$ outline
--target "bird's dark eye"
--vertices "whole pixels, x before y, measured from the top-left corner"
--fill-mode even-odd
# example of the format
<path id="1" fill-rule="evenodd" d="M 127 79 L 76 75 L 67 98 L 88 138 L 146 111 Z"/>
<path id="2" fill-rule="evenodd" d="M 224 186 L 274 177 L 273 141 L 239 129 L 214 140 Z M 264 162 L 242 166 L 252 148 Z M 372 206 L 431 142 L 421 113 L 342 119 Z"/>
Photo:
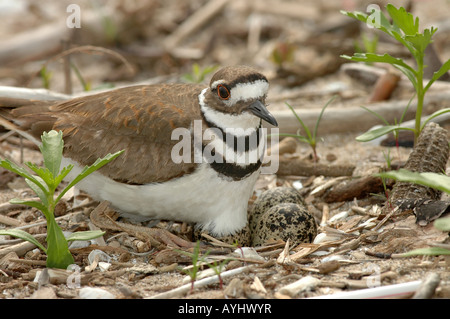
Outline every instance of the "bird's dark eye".
<path id="1" fill-rule="evenodd" d="M 220 84 L 217 88 L 217 93 L 220 98 L 224 100 L 226 100 L 230 98 L 230 93 L 228 89 L 224 85 Z"/>

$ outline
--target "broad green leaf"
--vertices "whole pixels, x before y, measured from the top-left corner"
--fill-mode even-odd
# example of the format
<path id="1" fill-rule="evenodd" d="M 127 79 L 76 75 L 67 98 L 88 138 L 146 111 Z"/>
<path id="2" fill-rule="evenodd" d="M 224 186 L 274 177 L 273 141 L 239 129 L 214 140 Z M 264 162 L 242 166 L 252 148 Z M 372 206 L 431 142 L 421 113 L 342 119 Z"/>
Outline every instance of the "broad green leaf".
<path id="1" fill-rule="evenodd" d="M 341 14 L 354 18 L 362 22 L 366 23 L 368 16 L 367 14 L 359 11 L 349 12 L 350 11 L 340 10 Z"/>
<path id="2" fill-rule="evenodd" d="M 408 66 L 409 67 L 405 67 L 400 65 L 394 65 L 394 67 L 401 71 L 410 81 L 417 92 L 418 86 L 417 77 L 417 72 Z"/>
<path id="3" fill-rule="evenodd" d="M 53 217 L 47 219 L 47 259 L 46 266 L 49 268 L 56 268 L 67 269 L 68 265 L 75 263 L 73 257 L 68 249 L 68 244 L 65 238 L 61 229 L 58 225 Z"/>
<path id="4" fill-rule="evenodd" d="M 47 249 L 35 238 L 30 234 L 22 230 L 18 229 L 10 229 L 6 230 L 0 230 L 0 235 L 7 235 L 19 238 L 27 241 L 35 245 L 39 248 L 46 253 Z"/>
<path id="5" fill-rule="evenodd" d="M 401 257 L 407 257 L 421 255 L 428 255 L 432 256 L 443 255 L 450 255 L 450 250 L 445 248 L 437 247 L 430 247 L 426 248 L 421 248 L 417 249 L 401 254 Z"/>
<path id="6" fill-rule="evenodd" d="M 433 83 L 450 70 L 450 59 L 444 63 L 438 71 L 434 72 L 433 76 L 432 77 L 425 87 L 424 89 L 425 93 Z"/>
<path id="7" fill-rule="evenodd" d="M 410 128 L 404 127 L 400 127 L 397 125 L 386 125 L 388 126 L 383 126 L 379 128 L 372 130 L 370 130 L 361 135 L 357 137 L 356 138 L 357 141 L 362 142 L 367 142 L 375 139 L 391 132 L 399 130 L 409 130 L 413 131 L 415 130 Z"/>
<path id="8" fill-rule="evenodd" d="M 397 8 L 391 4 L 389 4 L 385 7 L 393 21 L 393 24 L 397 25 L 404 33 L 406 35 L 414 35 L 419 32 L 419 20 L 417 17 L 415 20 L 412 14 L 408 12 L 403 7 Z"/>
<path id="9" fill-rule="evenodd" d="M 414 72 L 416 72 L 410 66 L 405 63 L 402 59 L 393 57 L 390 55 L 386 53 L 383 55 L 376 54 L 372 53 L 356 53 L 352 56 L 342 55 L 341 57 L 351 60 L 361 62 L 369 62 L 384 63 L 388 63 L 394 65 L 399 65 L 403 67 L 407 68 Z"/>
<path id="10" fill-rule="evenodd" d="M 350 17 L 358 20 L 370 26 L 380 30 L 392 37 L 397 37 L 393 35 L 396 33 L 399 37 L 401 32 L 398 26 L 394 24 L 391 24 L 389 20 L 384 14 L 381 10 L 373 8 L 370 15 L 357 11 L 353 12 L 341 11 L 341 13 Z"/>
<path id="11" fill-rule="evenodd" d="M 450 194 L 450 177 L 446 176 L 446 175 L 428 172 L 421 173 L 413 172 L 403 169 L 396 171 L 392 171 L 376 174 L 376 176 L 394 179 L 399 181 L 408 182 L 430 187 Z"/>
<path id="12" fill-rule="evenodd" d="M 60 194 L 55 201 L 57 203 L 64 195 L 67 191 L 83 179 L 95 171 L 99 169 L 116 158 L 117 157 L 125 151 L 123 150 L 113 154 L 109 154 L 104 157 L 105 158 L 97 159 L 94 164 L 90 166 L 86 166 L 80 174 L 73 180 L 68 184 Z"/>
<path id="13" fill-rule="evenodd" d="M 413 68 L 408 65 L 401 59 L 393 57 L 388 54 L 381 55 L 370 53 L 355 53 L 353 56 L 341 55 L 341 57 L 350 60 L 359 62 L 372 63 L 387 63 L 392 65 L 398 69 L 405 74 L 415 87 L 417 87 L 417 78 L 416 80 L 417 72 Z"/>
<path id="14" fill-rule="evenodd" d="M 43 132 L 42 138 L 42 144 L 40 147 L 41 153 L 43 154 L 44 162 L 45 167 L 49 169 L 54 179 L 59 173 L 62 157 L 63 148 L 64 144 L 61 131 L 57 132 L 54 129 L 49 132 Z"/>
<path id="15" fill-rule="evenodd" d="M 434 221 L 434 227 L 440 230 L 445 231 L 450 231 L 450 217 L 442 217 L 444 218 L 440 218 Z"/>
<path id="16" fill-rule="evenodd" d="M 28 185 L 36 194 L 41 200 L 44 206 L 48 207 L 48 196 L 47 198 L 48 192 L 43 192 L 41 188 L 39 187 L 34 183 L 28 179 L 25 179 L 25 181 Z"/>
<path id="17" fill-rule="evenodd" d="M 430 43 L 432 43 L 431 39 L 433 34 L 438 30 L 432 27 L 430 31 L 430 29 L 425 29 L 423 33 L 418 33 L 412 36 L 405 36 L 405 39 L 408 41 L 413 45 L 415 49 L 423 55 L 425 52 L 425 50 Z"/>
<path id="18" fill-rule="evenodd" d="M 84 231 L 76 232 L 72 234 L 65 239 L 68 241 L 85 241 L 97 238 L 102 236 L 106 233 L 105 232 L 98 230 L 95 230 L 91 231 Z"/>
<path id="19" fill-rule="evenodd" d="M 28 201 L 15 198 L 8 201 L 12 204 L 23 205 L 36 208 L 42 212 L 45 216 L 47 218 L 50 213 L 49 212 L 47 206 L 46 207 L 43 203 L 36 201 Z"/>
<path id="20" fill-rule="evenodd" d="M 45 167 L 40 167 L 35 164 L 31 163 L 32 162 L 27 162 L 26 165 L 41 178 L 44 183 L 41 184 L 45 185 L 43 184 L 45 183 L 46 184 L 50 186 L 53 184 L 53 176 L 49 169 Z"/>
<path id="21" fill-rule="evenodd" d="M 68 175 L 73 168 L 74 166 L 71 164 L 70 164 L 67 166 L 62 168 L 61 172 L 60 173 L 55 179 L 55 183 L 56 187 L 61 183 L 64 178 Z"/>

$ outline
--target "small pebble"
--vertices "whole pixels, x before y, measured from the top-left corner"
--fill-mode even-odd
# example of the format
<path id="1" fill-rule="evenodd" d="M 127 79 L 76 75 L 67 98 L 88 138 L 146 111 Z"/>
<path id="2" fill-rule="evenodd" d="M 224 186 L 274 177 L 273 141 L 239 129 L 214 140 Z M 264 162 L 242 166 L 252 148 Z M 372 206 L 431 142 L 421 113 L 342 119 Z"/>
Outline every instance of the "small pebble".
<path id="1" fill-rule="evenodd" d="M 85 287 L 80 289 L 79 293 L 79 297 L 82 299 L 115 299 L 115 296 L 111 293 L 103 289 L 99 288 L 87 287 Z"/>
<path id="2" fill-rule="evenodd" d="M 99 263 L 101 261 L 105 262 L 109 262 L 111 261 L 111 257 L 104 252 L 98 249 L 95 249 L 91 251 L 91 252 L 88 256 L 88 260 L 91 265 L 96 259 Z"/>
<path id="3" fill-rule="evenodd" d="M 110 268 L 112 264 L 107 262 L 100 262 L 99 261 L 98 266 L 101 272 L 105 272 L 106 271 Z"/>

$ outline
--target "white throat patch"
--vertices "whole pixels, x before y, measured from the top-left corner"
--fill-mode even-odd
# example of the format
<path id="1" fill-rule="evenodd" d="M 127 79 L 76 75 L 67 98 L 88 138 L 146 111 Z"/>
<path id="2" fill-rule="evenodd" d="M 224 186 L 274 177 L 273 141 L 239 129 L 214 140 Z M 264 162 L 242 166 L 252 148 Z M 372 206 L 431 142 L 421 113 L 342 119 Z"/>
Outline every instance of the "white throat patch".
<path id="1" fill-rule="evenodd" d="M 228 114 L 215 110 L 207 106 L 205 102 L 205 94 L 208 88 L 204 88 L 199 96 L 199 101 L 201 109 L 204 115 L 207 120 L 215 125 L 225 131 L 227 128 L 234 129 L 241 129 L 245 130 L 244 135 L 248 135 L 252 133 L 253 130 L 259 126 L 260 120 L 261 119 L 248 112 L 243 113 L 238 115 Z"/>

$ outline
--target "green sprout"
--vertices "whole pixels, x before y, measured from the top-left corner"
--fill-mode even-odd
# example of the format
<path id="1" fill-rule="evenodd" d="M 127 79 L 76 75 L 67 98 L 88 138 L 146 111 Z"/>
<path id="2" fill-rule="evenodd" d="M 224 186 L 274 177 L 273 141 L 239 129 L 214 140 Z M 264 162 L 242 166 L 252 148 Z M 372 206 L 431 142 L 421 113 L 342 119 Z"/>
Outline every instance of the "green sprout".
<path id="1" fill-rule="evenodd" d="M 361 34 L 361 38 L 359 42 L 357 40 L 355 43 L 355 51 L 361 53 L 365 52 L 368 53 L 376 53 L 378 45 L 379 36 L 377 34 L 373 34 L 369 35 L 366 31 Z M 366 64 L 370 65 L 373 63 L 368 63 Z"/>
<path id="2" fill-rule="evenodd" d="M 190 73 L 187 73 L 182 76 L 182 80 L 189 83 L 201 83 L 205 80 L 206 76 L 212 72 L 217 69 L 217 66 L 210 66 L 203 68 L 200 67 L 199 64 L 195 63 L 192 65 L 192 69 Z"/>
<path id="3" fill-rule="evenodd" d="M 283 68 L 283 65 L 287 63 L 292 62 L 294 59 L 294 55 L 296 48 L 294 45 L 286 42 L 281 42 L 276 45 L 272 52 L 270 56 L 271 61 L 279 68 Z"/>
<path id="4" fill-rule="evenodd" d="M 223 289 L 223 280 L 221 276 L 221 274 L 226 265 L 229 261 L 229 259 L 225 259 L 220 262 L 214 261 L 211 263 L 207 263 L 207 266 L 212 269 L 213 269 L 214 273 L 218 276 L 219 280 L 219 285 L 220 289 Z"/>
<path id="5" fill-rule="evenodd" d="M 405 46 L 414 58 L 415 62 L 415 67 L 408 64 L 401 58 L 396 58 L 388 54 L 381 55 L 373 53 L 356 53 L 352 56 L 342 55 L 343 58 L 353 61 L 369 63 L 386 63 L 392 65 L 403 73 L 411 82 L 416 92 L 417 104 L 414 128 L 400 127 L 396 125 L 387 125 L 375 130 L 367 132 L 357 138 L 358 141 L 369 141 L 393 131 L 404 130 L 410 130 L 414 132 L 415 142 L 428 121 L 446 112 L 450 112 L 450 108 L 445 108 L 434 113 L 422 124 L 422 114 L 424 103 L 424 98 L 426 93 L 433 83 L 450 70 L 450 59 L 445 62 L 438 71 L 437 70 L 424 86 L 424 70 L 427 66 L 424 63 L 425 50 L 428 45 L 432 43 L 432 37 L 437 30 L 435 27 L 425 28 L 423 32 L 419 32 L 419 17 L 415 18 L 402 7 L 397 8 L 391 4 L 387 4 L 386 9 L 392 21 L 392 25 L 389 20 L 380 9 L 373 9 L 369 17 L 366 13 L 356 12 L 351 12 L 341 11 L 343 14 L 363 22 L 370 26 L 382 31 Z"/>
<path id="6" fill-rule="evenodd" d="M 371 135 L 373 132 L 378 132 L 379 129 L 382 132 L 388 127 L 396 127 L 401 130 L 401 126 L 400 126 L 404 119 L 412 101 L 414 97 L 414 95 L 409 101 L 409 102 L 405 108 L 400 119 L 398 123 L 397 124 L 397 119 L 394 119 L 394 125 L 390 125 L 389 123 L 384 117 L 370 109 L 363 106 L 360 107 L 364 109 L 367 111 L 380 119 L 386 125 L 379 128 L 375 129 L 367 132 L 357 137 L 356 140 L 361 141 L 361 142 L 368 141 L 373 139 Z M 394 137 L 397 150 L 398 153 L 399 151 L 399 135 L 398 130 L 393 130 L 392 132 Z M 382 136 L 383 135 L 387 133 L 382 133 L 383 134 L 379 135 L 376 133 L 376 137 Z M 366 138 L 371 138 L 367 140 L 366 139 Z"/>
<path id="7" fill-rule="evenodd" d="M 119 156 L 123 151 L 108 155 L 103 158 L 99 159 L 91 166 L 86 166 L 78 176 L 74 179 L 56 196 L 56 189 L 65 177 L 69 174 L 74 165 L 68 165 L 60 170 L 64 142 L 62 138 L 62 132 L 57 132 L 53 130 L 49 132 L 44 132 L 41 138 L 42 142 L 40 148 L 44 161 L 44 167 L 40 167 L 35 164 L 29 162 L 25 164 L 34 174 L 6 159 L 0 161 L 0 166 L 25 178 L 26 182 L 39 198 L 41 201 L 14 199 L 10 201 L 13 204 L 21 204 L 39 209 L 45 216 L 47 223 L 47 247 L 44 247 L 38 240 L 28 233 L 19 229 L 0 230 L 0 235 L 8 235 L 20 238 L 28 241 L 34 244 L 47 254 L 46 266 L 49 268 L 59 268 L 66 269 L 69 265 L 75 262 L 68 248 L 68 241 L 84 240 L 88 240 L 102 236 L 105 232 L 97 231 L 91 231 L 75 232 L 66 238 L 61 229 L 55 220 L 54 211 L 57 204 L 67 191 L 87 176 Z"/>
<path id="8" fill-rule="evenodd" d="M 50 87 L 50 80 L 52 76 L 52 72 L 49 71 L 46 67 L 47 66 L 43 66 L 40 71 L 39 73 L 41 78 L 42 78 L 43 86 L 45 89 L 49 89 Z"/>
<path id="9" fill-rule="evenodd" d="M 197 278 L 198 272 L 200 268 L 199 263 L 202 259 L 200 257 L 200 241 L 197 241 L 197 244 L 195 245 L 192 253 L 181 250 L 175 250 L 178 252 L 191 258 L 192 262 L 192 267 L 188 269 L 183 269 L 184 272 L 190 277 L 191 281 L 191 287 L 190 292 L 192 295 L 194 288 L 194 284 Z M 204 257 L 203 255 L 203 259 L 209 253 L 208 251 Z"/>
<path id="10" fill-rule="evenodd" d="M 197 241 L 197 243 L 194 247 L 194 249 L 192 253 L 180 250 L 175 250 L 178 252 L 191 258 L 192 262 L 192 267 L 188 269 L 182 269 L 190 278 L 191 286 L 190 293 L 192 293 L 194 289 L 194 284 L 197 279 L 198 273 L 200 269 L 200 263 L 206 264 L 210 268 L 214 271 L 214 273 L 218 276 L 219 280 L 220 289 L 223 289 L 223 281 L 221 277 L 221 273 L 226 265 L 229 261 L 229 259 L 226 259 L 220 262 L 215 261 L 211 262 L 205 258 L 210 254 L 209 250 L 205 252 L 201 257 L 200 254 L 200 241 Z"/>
<path id="11" fill-rule="evenodd" d="M 85 80 L 82 75 L 80 71 L 76 66 L 74 63 L 70 63 L 71 68 L 73 69 L 76 75 L 76 76 L 80 82 L 83 88 L 83 90 L 87 92 L 91 90 L 91 83 Z"/>
<path id="12" fill-rule="evenodd" d="M 334 100 L 335 96 L 333 96 L 324 106 L 321 111 L 315 125 L 313 132 L 306 126 L 294 109 L 291 105 L 286 102 L 286 104 L 293 113 L 298 121 L 305 132 L 306 136 L 300 135 L 300 127 L 296 134 L 280 133 L 279 136 L 294 137 L 305 143 L 309 144 L 313 152 L 314 162 L 318 162 L 317 149 L 316 151 L 317 145 L 317 134 L 318 128 L 324 112 L 328 105 Z"/>

